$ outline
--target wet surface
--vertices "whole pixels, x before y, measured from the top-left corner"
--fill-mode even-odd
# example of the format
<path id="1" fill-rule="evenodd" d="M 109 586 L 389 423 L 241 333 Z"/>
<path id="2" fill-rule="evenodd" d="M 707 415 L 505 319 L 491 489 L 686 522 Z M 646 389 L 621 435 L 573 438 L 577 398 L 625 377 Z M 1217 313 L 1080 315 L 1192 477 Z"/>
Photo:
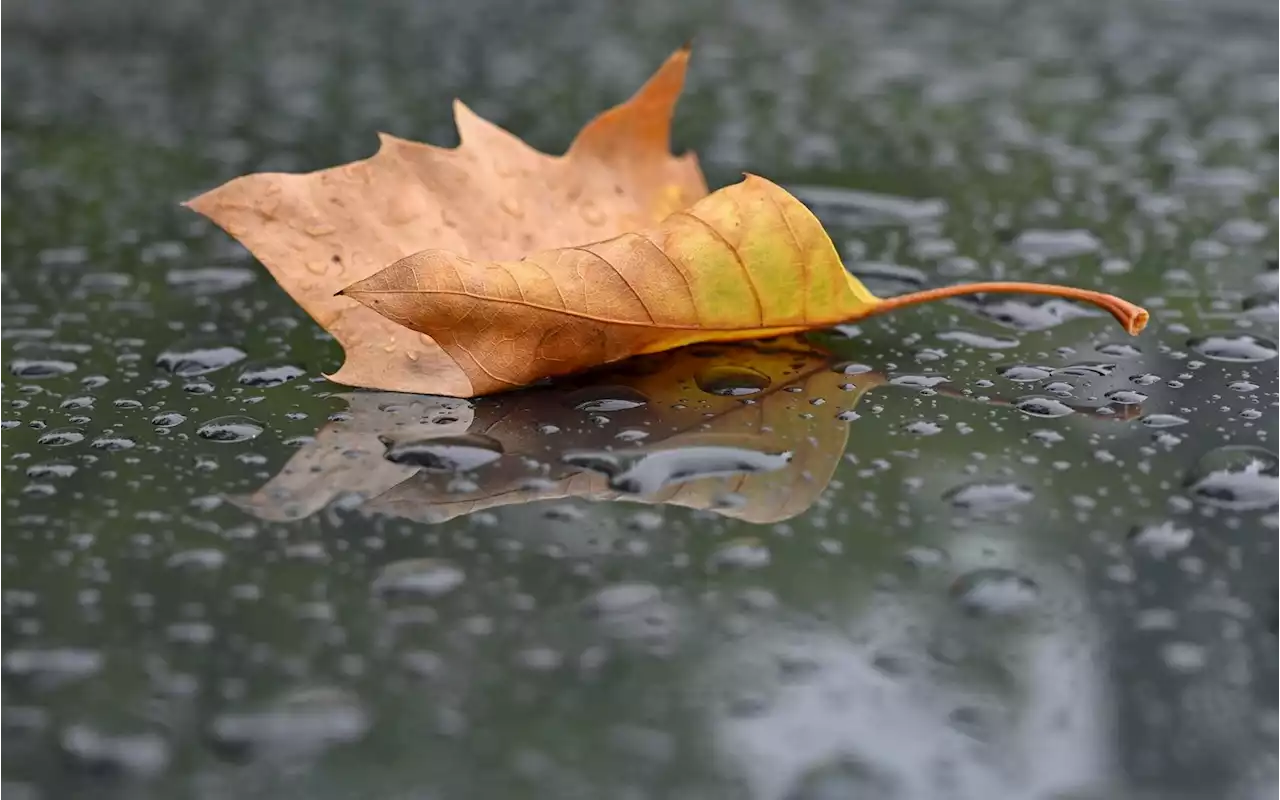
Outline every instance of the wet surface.
<path id="1" fill-rule="evenodd" d="M 865 3 L 519 4 L 144 4 L 138 2 L 6 4 L 3 215 L 4 789 L 37 798 L 1035 798 L 1261 798 L 1276 791 L 1276 10 L 1266 3 Z M 233 241 L 176 203 L 245 171 L 315 169 L 371 154 L 377 130 L 448 144 L 452 96 L 554 153 L 592 113 L 626 96 L 672 48 L 697 35 L 677 143 L 698 149 L 713 186 L 751 169 L 789 186 L 821 216 L 850 267 L 881 295 L 977 279 L 1055 281 L 1120 293 L 1152 311 L 1149 331 L 1132 340 L 1089 308 L 1013 297 L 967 299 L 842 327 L 809 340 L 690 349 L 537 389 L 474 402 L 343 390 L 321 377 L 339 364 L 337 348 Z"/>

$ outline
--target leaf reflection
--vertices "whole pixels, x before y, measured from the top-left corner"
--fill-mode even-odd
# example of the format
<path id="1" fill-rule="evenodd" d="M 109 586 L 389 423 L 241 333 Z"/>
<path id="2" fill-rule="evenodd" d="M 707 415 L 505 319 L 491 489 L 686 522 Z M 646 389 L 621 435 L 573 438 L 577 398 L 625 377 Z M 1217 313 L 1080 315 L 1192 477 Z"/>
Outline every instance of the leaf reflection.
<path id="1" fill-rule="evenodd" d="M 556 384 L 474 401 L 389 393 L 343 394 L 350 408 L 343 418 L 330 422 L 266 486 L 236 501 L 253 515 L 272 520 L 296 520 L 310 515 L 341 498 L 358 504 L 362 512 L 436 523 L 494 507 L 567 497 L 680 505 L 758 523 L 778 522 L 798 515 L 814 503 L 829 482 L 847 445 L 848 423 L 840 416 L 854 407 L 865 392 L 886 380 L 876 372 L 848 375 L 833 370 L 834 356 L 798 338 L 696 347 L 629 360 L 620 365 Z"/>
<path id="2" fill-rule="evenodd" d="M 277 521 L 304 519 L 335 501 L 357 505 L 365 513 L 436 523 L 495 507 L 564 498 L 680 505 L 760 524 L 791 519 L 811 506 L 830 482 L 846 446 L 852 410 L 867 391 L 890 381 L 878 372 L 847 373 L 832 353 L 793 336 L 762 342 L 701 345 L 638 358 L 548 386 L 473 400 L 391 393 L 360 392 L 343 395 L 349 411 L 328 424 L 263 487 L 235 502 L 260 518 Z M 1141 415 L 1141 404 L 1098 408 L 1059 402 L 1063 410 L 1125 423 Z M 935 393 L 1020 409 L 1025 401 L 976 397 L 940 386 Z"/>

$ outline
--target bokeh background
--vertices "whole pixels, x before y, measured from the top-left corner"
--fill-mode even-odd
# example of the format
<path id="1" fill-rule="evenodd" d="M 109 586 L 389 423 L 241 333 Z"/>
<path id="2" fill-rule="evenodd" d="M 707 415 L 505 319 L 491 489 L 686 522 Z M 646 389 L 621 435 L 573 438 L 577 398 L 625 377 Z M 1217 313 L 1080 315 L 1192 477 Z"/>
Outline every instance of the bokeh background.
<path id="1" fill-rule="evenodd" d="M 643 2 L 258 2 L 6 1 L 3 28 L 3 407 L 4 787 L 15 798 L 1005 798 L 1035 800 L 1262 798 L 1276 792 L 1277 10 L 1266 0 L 1073 2 L 844 0 Z M 512 504 L 433 523 L 428 502 L 373 513 L 340 484 L 314 514 L 255 513 L 228 498 L 254 492 L 314 442 L 326 420 L 377 431 L 412 404 L 355 411 L 320 374 L 337 366 L 339 351 L 236 243 L 177 203 L 246 171 L 318 169 L 373 153 L 377 131 L 449 145 L 453 96 L 544 150 L 559 153 L 589 116 L 627 97 L 670 51 L 691 37 L 696 45 L 675 144 L 698 152 L 713 187 L 752 170 L 793 188 L 822 217 L 851 269 L 880 293 L 987 278 L 1053 281 L 1112 291 L 1149 307 L 1155 319 L 1139 339 L 1073 305 L 1009 297 L 916 309 L 821 336 L 824 346 L 890 380 L 860 399 L 835 477 L 801 515 L 760 525 L 711 509 L 571 499 Z M 573 428 L 542 442 L 545 465 L 580 443 Z M 834 425 L 839 399 L 796 411 Z M 446 476 L 445 491 L 469 491 L 465 476 Z"/>

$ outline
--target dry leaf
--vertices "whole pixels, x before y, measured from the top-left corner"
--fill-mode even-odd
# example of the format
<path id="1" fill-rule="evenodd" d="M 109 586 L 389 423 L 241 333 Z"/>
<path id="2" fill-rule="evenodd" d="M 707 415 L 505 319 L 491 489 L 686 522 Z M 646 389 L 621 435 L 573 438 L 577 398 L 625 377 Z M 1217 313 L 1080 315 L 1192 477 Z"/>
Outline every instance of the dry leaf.
<path id="1" fill-rule="evenodd" d="M 685 72 L 689 51 L 682 49 L 630 100 L 588 123 L 562 158 L 542 154 L 456 103 L 455 112 L 462 144 L 452 151 L 384 136 L 381 150 L 371 159 L 306 175 L 261 174 L 239 178 L 190 202 L 252 250 L 293 297 L 345 347 L 346 363 L 331 379 L 350 385 L 464 397 L 488 394 L 634 356 L 698 342 L 750 339 L 824 327 L 926 301 L 984 292 L 1036 293 L 1086 301 L 1107 309 L 1133 334 L 1145 327 L 1148 312 L 1110 295 L 1065 287 L 1022 283 L 986 283 L 947 287 L 886 299 L 876 298 L 846 272 L 819 221 L 795 197 L 755 176 L 709 195 L 693 156 L 673 157 L 668 150 L 671 117 Z"/>
<path id="2" fill-rule="evenodd" d="M 648 227 L 708 194 L 695 156 L 669 154 L 670 121 L 685 77 L 688 48 L 677 51 L 629 101 L 606 112 L 583 128 L 564 157 L 544 155 L 455 101 L 454 111 L 461 144 L 452 150 L 381 135 L 380 151 L 369 159 L 307 174 L 262 173 L 237 178 L 186 203 L 212 220 L 247 247 L 299 305 L 340 342 L 347 356 L 341 369 L 329 378 L 343 384 L 384 390 L 464 396 L 475 395 L 462 370 L 429 338 L 397 325 L 348 298 L 334 295 L 341 289 L 405 257 L 428 248 L 440 248 L 474 259 L 509 259 L 540 250 L 605 239 L 625 231 Z"/>
<path id="3" fill-rule="evenodd" d="M 645 357 L 567 381 L 563 387 L 522 391 L 474 402 L 379 393 L 348 395 L 349 419 L 328 424 L 269 483 L 239 503 L 257 516 L 279 521 L 309 516 L 342 495 L 361 494 L 363 512 L 436 523 L 491 507 L 568 497 L 684 505 L 754 522 L 774 522 L 798 515 L 816 500 L 833 475 L 847 442 L 847 423 L 837 418 L 884 378 L 875 372 L 849 376 L 833 371 L 829 354 L 795 339 L 774 342 L 697 347 Z M 473 453 L 461 455 L 481 464 L 464 473 L 471 485 L 458 486 L 456 470 L 424 468 L 386 460 L 388 455 L 440 461 L 454 457 L 467 448 L 491 451 L 494 457 Z M 772 471 L 733 470 L 715 477 L 699 477 L 727 453 L 751 466 L 776 466 Z M 620 431 L 646 434 L 632 444 L 618 438 Z M 592 420 L 601 413 L 610 417 L 608 426 Z"/>

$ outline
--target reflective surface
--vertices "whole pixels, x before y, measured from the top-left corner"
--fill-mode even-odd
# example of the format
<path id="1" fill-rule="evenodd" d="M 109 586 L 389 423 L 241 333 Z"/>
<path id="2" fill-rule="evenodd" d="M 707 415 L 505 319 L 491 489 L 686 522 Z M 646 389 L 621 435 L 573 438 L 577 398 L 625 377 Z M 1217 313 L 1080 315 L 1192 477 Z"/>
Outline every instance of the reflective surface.
<path id="1" fill-rule="evenodd" d="M 4 789 L 39 798 L 1052 798 L 1265 798 L 1276 791 L 1276 15 L 1266 3 L 805 3 L 801 4 L 465 4 L 33 3 L 6 6 L 4 182 Z M 1149 307 L 1154 321 L 1136 340 L 1081 306 L 1009 297 L 925 307 L 809 338 L 667 353 L 553 385 L 473 402 L 342 390 L 321 377 L 339 363 L 336 348 L 230 239 L 175 204 L 243 171 L 315 169 L 371 153 L 377 131 L 448 143 L 451 96 L 553 152 L 595 111 L 626 96 L 676 44 L 698 36 L 677 143 L 698 149 L 714 186 L 748 169 L 785 183 L 820 215 L 851 267 L 880 295 L 978 278 L 1044 280 L 1115 291 Z"/>

